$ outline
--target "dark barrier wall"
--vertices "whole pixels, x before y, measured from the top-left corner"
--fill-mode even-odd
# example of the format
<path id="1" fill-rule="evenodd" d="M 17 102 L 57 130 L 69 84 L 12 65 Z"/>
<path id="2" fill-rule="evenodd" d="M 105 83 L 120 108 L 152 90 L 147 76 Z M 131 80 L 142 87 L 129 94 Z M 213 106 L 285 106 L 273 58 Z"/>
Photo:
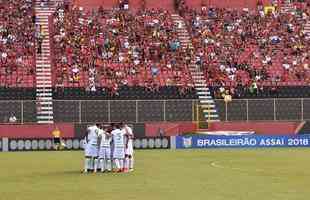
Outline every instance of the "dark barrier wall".
<path id="1" fill-rule="evenodd" d="M 170 121 L 193 121 L 193 102 L 196 100 L 165 100 L 159 101 L 151 100 L 145 101 L 141 100 L 137 101 L 132 100 L 115 100 L 107 101 L 103 100 L 71 101 L 66 101 L 54 101 L 54 118 L 56 122 L 73 122 L 80 123 L 103 122 L 114 122 L 141 123 L 147 122 Z"/>
<path id="2" fill-rule="evenodd" d="M 36 124 L 22 125 L 10 124 L 12 125 L 3 124 L 5 125 L 0 125 L 0 138 L 4 137 L 13 138 L 51 138 L 53 137 L 51 133 L 55 128 L 56 126 L 52 124 L 46 124 L 42 125 Z M 57 124 L 57 126 L 62 133 L 62 137 L 71 138 L 75 137 L 74 129 L 74 125 L 73 124 L 69 124 L 61 123 L 62 124 Z"/>
<path id="3" fill-rule="evenodd" d="M 295 121 L 310 120 L 310 99 L 304 98 L 306 99 L 282 99 L 235 99 L 231 102 L 227 104 L 222 100 L 216 100 L 216 105 L 219 115 L 221 121 L 266 121 L 270 120 L 275 121 L 280 121 L 291 120 Z"/>
<path id="4" fill-rule="evenodd" d="M 198 114 L 195 106 L 199 100 L 183 99 L 185 100 L 93 100 L 57 100 L 53 101 L 54 121 L 58 123 L 80 123 L 103 122 L 118 122 L 122 121 L 131 123 L 168 122 L 193 121 L 197 121 L 197 115 L 200 121 L 205 120 L 200 109 Z M 310 120 L 310 98 L 301 99 L 297 98 L 293 99 L 286 99 L 282 98 L 276 99 L 269 98 L 267 99 L 233 99 L 233 101 L 227 104 L 222 100 L 215 100 L 220 121 L 285 121 L 290 120 L 297 121 Z M 14 113 L 19 122 L 26 123 L 36 122 L 36 103 L 33 101 L 0 101 L 0 122 L 6 122 L 10 114 Z"/>

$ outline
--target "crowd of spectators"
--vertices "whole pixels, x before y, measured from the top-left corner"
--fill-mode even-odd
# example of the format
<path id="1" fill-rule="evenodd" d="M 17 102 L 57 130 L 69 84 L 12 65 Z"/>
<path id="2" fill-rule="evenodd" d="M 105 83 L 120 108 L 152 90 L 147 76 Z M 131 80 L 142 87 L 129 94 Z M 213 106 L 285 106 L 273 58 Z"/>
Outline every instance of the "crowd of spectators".
<path id="1" fill-rule="evenodd" d="M 35 60 L 35 21 L 34 12 L 31 0 L 7 0 L 3 1 L 0 1 L 0 86 L 5 87 L 33 87 L 34 80 Z"/>
<path id="2" fill-rule="evenodd" d="M 100 88 L 108 89 L 112 92 L 117 93 L 117 89 L 122 86 L 142 86 L 149 90 L 156 90 L 160 87 L 173 85 L 180 86 L 181 92 L 192 87 L 192 82 L 190 74 L 188 70 L 185 53 L 180 49 L 180 43 L 169 12 L 160 10 L 143 10 L 134 14 L 125 9 L 116 9 L 107 11 L 100 8 L 95 11 L 85 11 L 81 8 L 77 7 L 68 7 L 60 6 L 54 14 L 53 23 L 53 48 L 55 83 L 59 86 L 73 86 L 86 88 L 86 90 L 95 92 Z"/>
<path id="3" fill-rule="evenodd" d="M 253 93 L 260 92 L 267 85 L 310 85 L 310 37 L 304 31 L 303 27 L 310 18 L 310 6 L 301 3 L 296 8 L 296 12 L 292 13 L 282 13 L 278 7 L 274 12 L 265 13 L 262 7 L 256 10 L 249 10 L 247 9 L 239 10 L 220 8 L 212 8 L 200 11 L 187 11 L 185 17 L 192 36 L 192 40 L 196 51 L 196 65 L 204 71 L 209 85 L 219 86 L 218 94 L 222 95 L 229 92 L 237 97 L 240 91 L 246 89 Z"/>

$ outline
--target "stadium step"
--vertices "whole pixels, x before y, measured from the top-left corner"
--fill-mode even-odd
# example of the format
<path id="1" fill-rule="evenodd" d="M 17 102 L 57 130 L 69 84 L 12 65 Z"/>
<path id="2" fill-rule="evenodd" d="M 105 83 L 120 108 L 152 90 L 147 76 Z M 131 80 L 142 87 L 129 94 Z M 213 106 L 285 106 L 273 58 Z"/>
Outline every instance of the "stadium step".
<path id="1" fill-rule="evenodd" d="M 50 119 L 48 120 L 53 120 L 53 116 L 49 115 L 39 115 L 38 114 L 37 119 L 43 120 L 46 119 L 44 120 Z M 40 112 L 39 110 L 38 112 Z"/>
<path id="2" fill-rule="evenodd" d="M 209 121 L 219 121 L 219 116 L 217 113 L 215 102 L 209 90 L 203 71 L 198 67 L 196 65 L 194 60 L 192 60 L 192 61 L 188 68 L 192 77 L 197 95 L 199 99 L 199 106 L 201 107 L 204 119 L 204 120 Z M 193 45 L 191 41 L 191 37 L 187 29 L 184 21 L 182 17 L 177 14 L 171 14 L 171 17 L 174 23 L 174 27 L 176 27 L 177 34 L 179 39 L 180 39 L 181 46 L 184 51 L 186 51 L 187 47 L 189 47 L 193 49 Z"/>
<path id="3" fill-rule="evenodd" d="M 48 101 L 38 101 L 38 104 L 43 105 L 52 105 L 52 102 Z"/>
<path id="4" fill-rule="evenodd" d="M 200 100 L 200 103 L 206 103 L 207 104 L 214 103 L 214 100 L 212 99 L 207 99 L 209 100 L 202 99 L 204 100 Z"/>
<path id="5" fill-rule="evenodd" d="M 201 105 L 202 108 L 212 109 L 216 107 L 214 106 L 216 105 L 212 104 L 207 105 L 209 104 L 205 105 Z"/>
<path id="6" fill-rule="evenodd" d="M 200 95 L 209 95 L 212 94 L 208 91 L 198 91 L 197 94 Z"/>
<path id="7" fill-rule="evenodd" d="M 53 107 L 49 107 L 43 106 L 45 107 L 41 107 L 41 111 L 46 111 L 44 110 L 48 111 L 48 110 L 52 111 L 53 109 Z"/>
<path id="8" fill-rule="evenodd" d="M 46 93 L 47 92 L 52 92 L 52 89 L 50 88 L 41 87 L 43 88 L 38 88 L 36 89 L 37 93 L 40 92 Z"/>
<path id="9" fill-rule="evenodd" d="M 49 18 L 55 10 L 54 3 L 57 2 L 64 2 L 62 1 L 50 1 L 47 3 L 42 3 L 41 1 L 37 0 L 35 4 L 36 20 L 36 24 L 41 25 L 43 31 L 45 36 L 42 42 L 42 53 L 36 56 L 36 96 L 38 108 L 37 111 L 37 123 L 54 123 L 53 112 L 53 106 L 52 83 L 52 76 L 51 53 L 49 27 Z"/>
<path id="10" fill-rule="evenodd" d="M 209 91 L 209 88 L 205 87 L 196 87 L 196 90 L 200 90 L 197 92 L 202 91 Z"/>
<path id="11" fill-rule="evenodd" d="M 49 121 L 38 120 L 37 123 L 40 124 L 52 124 L 55 122 L 48 120 Z"/>
<path id="12" fill-rule="evenodd" d="M 203 110 L 204 113 L 211 113 L 209 114 L 213 113 L 217 113 L 218 112 L 214 109 L 210 109 L 208 110 Z"/>
<path id="13" fill-rule="evenodd" d="M 211 117 L 209 118 L 219 118 L 219 115 L 217 114 L 205 114 L 205 117 L 207 118 Z"/>
<path id="14" fill-rule="evenodd" d="M 204 95 L 199 95 L 199 97 L 197 98 L 202 99 L 213 99 L 212 96 L 207 95 L 203 96 Z"/>
<path id="15" fill-rule="evenodd" d="M 52 93 L 46 92 L 41 93 L 37 92 L 36 96 L 39 97 L 49 97 L 47 96 L 51 97 L 52 95 Z"/>

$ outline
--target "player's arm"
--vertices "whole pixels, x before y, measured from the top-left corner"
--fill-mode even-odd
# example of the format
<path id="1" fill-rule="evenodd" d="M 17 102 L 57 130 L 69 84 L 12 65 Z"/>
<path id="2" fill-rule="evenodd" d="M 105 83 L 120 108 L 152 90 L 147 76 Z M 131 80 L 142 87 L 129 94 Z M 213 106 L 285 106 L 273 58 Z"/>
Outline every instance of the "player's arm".
<path id="1" fill-rule="evenodd" d="M 125 148 L 128 148 L 129 138 L 130 140 L 129 136 L 128 132 L 127 134 L 126 132 L 123 136 L 125 139 Z"/>
<path id="2" fill-rule="evenodd" d="M 101 144 L 102 137 L 102 133 L 101 132 L 98 136 L 98 138 L 97 145 L 100 146 Z"/>
<path id="3" fill-rule="evenodd" d="M 105 131 L 104 134 L 109 138 L 113 137 L 112 136 L 112 134 L 107 131 Z"/>
<path id="4" fill-rule="evenodd" d="M 84 138 L 86 145 L 89 141 L 88 135 L 89 133 L 89 131 L 88 129 L 85 135 L 85 138 Z"/>

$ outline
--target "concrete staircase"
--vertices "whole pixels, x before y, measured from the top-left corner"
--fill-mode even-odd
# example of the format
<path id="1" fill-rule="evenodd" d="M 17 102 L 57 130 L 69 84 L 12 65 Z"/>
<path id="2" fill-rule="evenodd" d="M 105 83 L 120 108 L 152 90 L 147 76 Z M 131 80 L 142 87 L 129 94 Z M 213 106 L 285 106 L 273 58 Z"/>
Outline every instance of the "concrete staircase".
<path id="1" fill-rule="evenodd" d="M 205 120 L 210 122 L 215 121 L 219 121 L 219 116 L 217 112 L 215 102 L 213 98 L 207 85 L 206 79 L 205 79 L 203 71 L 201 71 L 201 69 L 197 67 L 194 60 L 192 58 L 192 61 L 190 65 L 189 64 L 189 69 L 193 80 L 197 95 L 198 95 L 199 99 L 199 104 L 202 110 Z M 181 46 L 184 50 L 185 51 L 188 47 L 192 49 L 194 49 L 193 45 L 192 44 L 190 35 L 187 30 L 186 25 L 182 17 L 177 14 L 171 14 L 171 16 L 178 34 L 178 38 L 180 39 Z"/>
<path id="2" fill-rule="evenodd" d="M 52 72 L 51 59 L 50 43 L 49 26 L 49 16 L 55 11 L 55 7 L 53 6 L 54 2 L 50 0 L 51 5 L 42 5 L 40 0 L 37 0 L 35 5 L 36 19 L 36 25 L 41 25 L 43 33 L 42 52 L 41 54 L 36 53 L 36 89 L 37 111 L 37 123 L 53 123 L 53 108 L 52 87 L 52 77 L 51 70 Z M 38 29 L 35 31 L 39 31 Z"/>

